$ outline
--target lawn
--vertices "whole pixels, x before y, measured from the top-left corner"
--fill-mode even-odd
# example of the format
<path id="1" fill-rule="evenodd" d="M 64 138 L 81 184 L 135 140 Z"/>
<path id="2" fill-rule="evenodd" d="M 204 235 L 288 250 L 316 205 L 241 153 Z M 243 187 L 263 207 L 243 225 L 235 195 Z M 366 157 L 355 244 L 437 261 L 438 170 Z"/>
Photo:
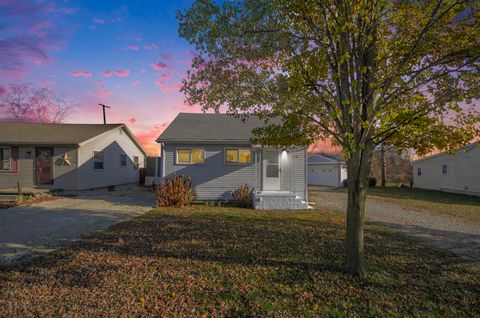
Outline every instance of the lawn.
<path id="1" fill-rule="evenodd" d="M 0 270 L 0 316 L 218 316 L 323 317 L 430 316 L 471 317 L 480 315 L 480 271 L 477 265 L 464 263 L 453 255 L 438 251 L 382 227 L 369 224 L 366 231 L 366 251 L 369 276 L 364 280 L 355 279 L 342 272 L 344 219 L 341 215 L 319 211 L 297 212 L 257 212 L 252 210 L 198 205 L 187 209 L 160 209 L 82 240 L 73 246 L 24 264 Z"/>
<path id="2" fill-rule="evenodd" d="M 373 188 L 369 188 L 368 192 L 369 196 L 373 196 L 382 199 L 401 204 L 406 207 L 410 207 L 424 209 L 434 213 L 450 217 L 460 218 L 466 221 L 480 224 L 480 197 L 476 196 L 438 191 L 413 188 L 385 187 L 377 187 Z"/>

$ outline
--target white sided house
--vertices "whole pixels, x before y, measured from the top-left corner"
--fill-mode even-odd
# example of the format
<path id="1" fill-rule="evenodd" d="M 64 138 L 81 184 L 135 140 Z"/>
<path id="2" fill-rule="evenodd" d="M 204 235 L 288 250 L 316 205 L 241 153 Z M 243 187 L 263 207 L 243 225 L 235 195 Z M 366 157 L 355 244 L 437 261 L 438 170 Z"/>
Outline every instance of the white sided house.
<path id="1" fill-rule="evenodd" d="M 23 189 L 80 190 L 106 187 L 125 184 L 137 184 L 139 180 L 139 168 L 144 167 L 146 152 L 138 141 L 124 124 L 45 124 L 23 123 L 0 123 L 0 189 L 15 189 L 18 185 Z"/>
<path id="2" fill-rule="evenodd" d="M 227 201 L 232 199 L 232 192 L 237 188 L 246 184 L 253 190 L 253 204 L 256 209 L 307 209 L 306 158 L 306 147 L 283 148 L 271 147 L 262 147 L 251 143 L 252 129 L 263 126 L 265 122 L 254 116 L 245 117 L 245 120 L 224 114 L 202 114 L 180 113 L 158 138 L 157 142 L 161 144 L 161 179 L 170 178 L 175 174 L 180 175 L 190 176 L 197 195 L 196 199 L 202 201 Z"/>
<path id="3" fill-rule="evenodd" d="M 347 175 L 347 171 L 344 158 L 340 155 L 336 155 L 323 153 L 313 153 L 308 156 L 308 184 L 311 185 L 332 186 L 339 187 L 346 185 Z"/>
<path id="4" fill-rule="evenodd" d="M 442 153 L 420 159 L 413 162 L 413 186 L 417 188 L 438 190 L 476 195 L 480 195 L 480 143 L 475 143 L 456 151 L 452 154 Z"/>

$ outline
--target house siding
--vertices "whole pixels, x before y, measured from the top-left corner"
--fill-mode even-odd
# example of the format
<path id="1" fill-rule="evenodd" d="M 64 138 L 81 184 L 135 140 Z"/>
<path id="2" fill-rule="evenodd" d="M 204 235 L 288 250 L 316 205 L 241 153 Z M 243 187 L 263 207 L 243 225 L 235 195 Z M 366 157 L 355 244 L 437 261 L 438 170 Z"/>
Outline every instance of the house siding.
<path id="1" fill-rule="evenodd" d="M 172 177 L 174 173 L 177 175 L 184 175 L 192 177 L 192 183 L 195 188 L 198 200 L 226 200 L 231 199 L 231 194 L 234 189 L 246 184 L 252 188 L 258 189 L 259 185 L 257 176 L 258 170 L 256 163 L 258 159 L 258 155 L 257 151 L 252 151 L 252 163 L 248 164 L 224 164 L 224 148 L 233 147 L 247 147 L 244 145 L 200 145 L 178 144 L 165 144 L 163 157 L 165 170 L 163 176 L 168 177 Z M 202 148 L 205 152 L 205 162 L 200 164 L 176 164 L 176 148 Z"/>
<path id="2" fill-rule="evenodd" d="M 173 176 L 173 174 L 190 176 L 197 195 L 197 200 L 227 200 L 231 199 L 232 191 L 237 188 L 246 184 L 255 190 L 262 190 L 262 150 L 243 145 L 221 144 L 196 145 L 186 144 L 164 144 L 162 151 L 162 162 L 164 169 L 162 176 L 168 178 Z M 282 160 L 282 169 L 281 180 L 282 190 L 287 191 L 291 191 L 303 199 L 306 197 L 305 177 L 305 168 L 306 150 L 303 148 L 299 149 L 288 150 L 288 155 L 286 160 Z M 176 148 L 201 148 L 205 150 L 205 162 L 201 164 L 176 164 Z M 252 150 L 252 163 L 248 164 L 224 164 L 224 149 L 235 147 L 243 148 L 250 147 Z"/>
<path id="3" fill-rule="evenodd" d="M 298 149 L 294 148 L 295 149 L 288 149 L 286 158 L 282 159 L 282 190 L 291 192 L 305 200 L 306 196 L 306 173 L 305 169 L 306 151 L 303 147 Z"/>
<path id="4" fill-rule="evenodd" d="M 417 161 L 413 163 L 413 178 L 414 182 L 413 187 L 418 188 L 458 192 L 474 194 L 480 194 L 480 147 L 477 146 L 468 151 L 460 150 L 453 155 L 445 154 Z M 442 167 L 445 163 L 448 167 L 448 175 L 442 175 Z M 421 168 L 421 176 L 417 176 L 418 168 Z"/>
<path id="5" fill-rule="evenodd" d="M 35 160 L 35 146 L 19 146 L 19 167 L 18 172 L 0 172 L 0 188 L 12 188 L 17 187 L 17 183 L 24 188 L 36 188 L 59 189 L 70 190 L 75 189 L 78 179 L 76 170 L 77 164 L 77 149 L 74 147 L 53 147 L 53 156 L 52 160 L 54 181 L 53 185 L 36 185 Z M 67 153 L 71 164 L 70 166 L 62 166 L 62 162 L 61 159 L 65 153 Z M 49 147 L 43 145 L 40 147 Z"/>
<path id="6" fill-rule="evenodd" d="M 134 167 L 133 156 L 139 156 L 139 168 L 144 168 L 145 155 L 142 152 L 123 129 L 119 127 L 99 136 L 82 146 L 78 149 L 79 167 L 78 166 L 79 182 L 79 190 L 105 187 L 113 185 L 130 184 L 139 182 L 139 171 Z M 93 163 L 93 151 L 103 151 L 104 168 L 96 170 Z M 120 154 L 127 154 L 127 167 L 120 167 Z"/>

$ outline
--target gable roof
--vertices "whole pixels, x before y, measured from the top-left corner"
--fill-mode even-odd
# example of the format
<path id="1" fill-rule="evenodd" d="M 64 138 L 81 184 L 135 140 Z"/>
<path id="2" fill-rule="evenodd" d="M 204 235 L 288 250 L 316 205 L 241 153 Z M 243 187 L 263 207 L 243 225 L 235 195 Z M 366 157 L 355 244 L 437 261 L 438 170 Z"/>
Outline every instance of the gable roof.
<path id="1" fill-rule="evenodd" d="M 424 157 L 413 161 L 413 163 L 417 163 L 420 162 L 434 158 L 446 155 L 453 155 L 463 151 L 465 153 L 466 153 L 476 148 L 476 147 L 480 147 L 480 142 L 474 142 L 465 146 L 454 151 L 454 153 L 441 152 L 439 153 Z"/>
<path id="2" fill-rule="evenodd" d="M 155 141 L 160 142 L 210 142 L 215 143 L 226 142 L 249 143 L 252 136 L 252 129 L 259 127 L 265 126 L 265 121 L 255 116 L 251 116 L 245 117 L 245 122 L 240 118 L 225 114 L 184 113 L 179 113 L 177 116 Z"/>
<path id="3" fill-rule="evenodd" d="M 0 144 L 31 145 L 78 145 L 118 127 L 122 127 L 127 133 L 132 140 L 142 152 L 146 153 L 142 146 L 125 125 L 120 123 L 118 124 L 60 124 L 38 123 L 2 122 L 0 122 Z"/>
<path id="4" fill-rule="evenodd" d="M 308 163 L 334 163 L 345 162 L 345 160 L 343 156 L 339 154 L 324 153 L 318 152 L 320 153 L 314 153 L 309 155 L 308 158 Z"/>

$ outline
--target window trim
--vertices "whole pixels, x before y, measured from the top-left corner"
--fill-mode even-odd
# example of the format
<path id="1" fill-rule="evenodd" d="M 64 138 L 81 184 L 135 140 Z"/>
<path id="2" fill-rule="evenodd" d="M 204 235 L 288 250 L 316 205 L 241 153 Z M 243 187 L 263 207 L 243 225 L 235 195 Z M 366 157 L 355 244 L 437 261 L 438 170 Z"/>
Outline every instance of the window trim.
<path id="1" fill-rule="evenodd" d="M 246 147 L 225 147 L 224 150 L 224 156 L 223 154 L 224 160 L 224 165 L 251 165 L 253 162 L 253 157 L 254 153 L 252 148 Z M 236 162 L 227 162 L 227 150 L 237 150 L 238 156 L 238 161 Z M 248 162 L 240 162 L 240 150 L 249 150 L 250 152 L 250 161 Z"/>
<path id="2" fill-rule="evenodd" d="M 9 149 L 10 154 L 9 163 L 9 169 L 0 169 L 0 173 L 7 173 L 12 172 L 12 147 L 10 146 L 0 146 L 0 149 Z"/>
<path id="3" fill-rule="evenodd" d="M 102 150 L 93 149 L 92 151 L 93 155 L 92 154 L 93 166 L 93 170 L 96 171 L 103 171 L 105 169 L 104 162 L 105 164 L 104 151 Z M 95 168 L 95 152 L 101 152 L 102 154 L 102 168 Z"/>
<path id="4" fill-rule="evenodd" d="M 119 157 L 120 157 L 120 168 L 126 168 L 128 165 L 128 156 L 126 154 L 122 153 L 121 153 Z M 122 165 L 122 156 L 126 157 L 125 158 L 125 165 Z"/>
<path id="5" fill-rule="evenodd" d="M 422 167 L 417 167 L 417 176 L 422 176 Z"/>
<path id="6" fill-rule="evenodd" d="M 175 150 L 175 164 L 178 165 L 201 165 L 205 164 L 206 156 L 206 152 L 204 148 L 205 147 L 177 147 Z M 178 159 L 178 151 L 180 150 L 189 150 L 190 154 L 190 158 L 189 162 L 179 162 Z M 203 153 L 203 161 L 201 162 L 192 162 L 192 150 L 201 150 Z"/>
<path id="7" fill-rule="evenodd" d="M 444 176 L 448 176 L 448 170 L 449 170 L 448 168 L 448 164 L 442 164 L 441 169 L 441 175 Z M 446 173 L 444 173 L 444 167 L 446 167 Z"/>

